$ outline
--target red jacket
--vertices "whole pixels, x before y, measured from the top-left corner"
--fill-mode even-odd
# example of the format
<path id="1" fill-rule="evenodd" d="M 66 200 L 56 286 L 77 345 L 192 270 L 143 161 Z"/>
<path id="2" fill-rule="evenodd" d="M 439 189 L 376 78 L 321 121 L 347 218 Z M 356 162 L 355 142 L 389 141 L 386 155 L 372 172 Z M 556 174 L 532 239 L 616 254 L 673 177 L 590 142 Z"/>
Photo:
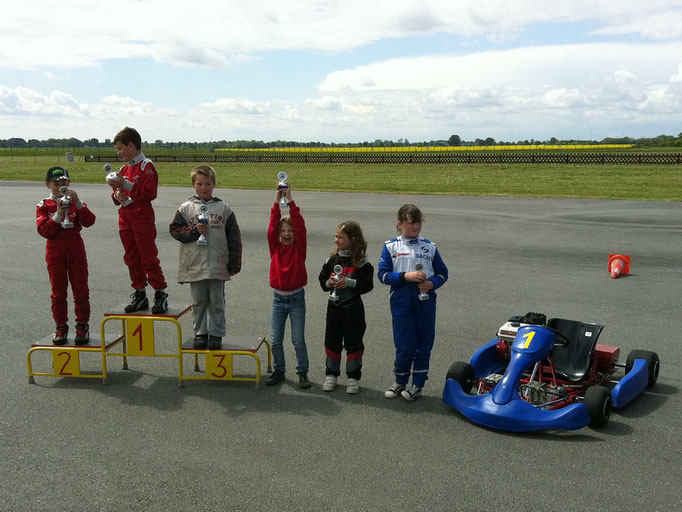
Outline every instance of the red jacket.
<path id="1" fill-rule="evenodd" d="M 95 221 L 95 216 L 84 203 L 80 211 L 73 200 L 67 213 L 69 218 L 74 225 L 72 228 L 62 228 L 61 223 L 52 221 L 52 219 L 57 210 L 57 203 L 55 198 L 51 197 L 42 200 L 37 206 L 36 218 L 37 226 L 37 230 L 40 235 L 52 242 L 61 245 L 67 245 L 76 240 L 81 240 L 80 232 L 83 227 L 89 227 L 93 225 Z"/>
<path id="2" fill-rule="evenodd" d="M 279 224 L 281 217 L 281 212 L 278 203 L 273 204 L 267 235 L 271 258 L 270 273 L 270 286 L 276 290 L 289 291 L 305 286 L 307 282 L 307 275 L 305 263 L 307 247 L 306 229 L 304 220 L 300 213 L 300 209 L 293 201 L 289 203 L 290 215 L 295 236 L 293 245 L 282 245 L 279 240 Z"/>
<path id="3" fill-rule="evenodd" d="M 124 193 L 133 199 L 133 203 L 119 209 L 119 229 L 127 229 L 142 228 L 154 225 L 155 221 L 154 211 L 151 202 L 157 196 L 158 175 L 153 163 L 141 153 L 136 157 L 119 169 L 119 174 L 127 181 L 132 183 L 132 189 L 120 188 Z M 112 193 L 112 198 L 115 204 L 120 205 Z"/>

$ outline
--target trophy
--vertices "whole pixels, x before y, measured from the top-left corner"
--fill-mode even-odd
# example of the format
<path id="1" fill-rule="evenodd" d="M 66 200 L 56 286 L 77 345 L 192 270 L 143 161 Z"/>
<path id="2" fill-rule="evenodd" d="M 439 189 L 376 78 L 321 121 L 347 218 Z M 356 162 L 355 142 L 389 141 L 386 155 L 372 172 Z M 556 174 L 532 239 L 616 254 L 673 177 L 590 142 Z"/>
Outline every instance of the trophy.
<path id="1" fill-rule="evenodd" d="M 73 228 L 73 224 L 69 218 L 69 210 L 71 203 L 71 198 L 67 195 L 70 189 L 66 186 L 60 186 L 59 191 L 62 197 L 57 201 L 61 205 L 66 205 L 66 212 L 64 213 L 64 217 L 61 223 L 61 227 L 66 229 Z"/>
<path id="2" fill-rule="evenodd" d="M 428 293 L 424 293 L 420 292 L 418 297 L 420 301 L 424 301 L 429 299 Z M 421 263 L 417 263 L 419 264 L 416 264 L 415 269 L 417 271 L 422 271 L 424 267 Z"/>
<path id="3" fill-rule="evenodd" d="M 286 183 L 288 176 L 286 172 L 280 171 L 276 177 L 280 180 L 278 184 L 278 189 L 286 189 L 289 187 Z M 286 198 L 283 195 L 280 200 L 280 209 L 285 208 L 288 206 Z"/>
<path id="4" fill-rule="evenodd" d="M 335 265 L 333 268 L 334 274 L 330 279 L 337 283 L 338 283 L 343 272 L 343 268 L 339 265 Z M 330 298 L 333 302 L 337 302 L 339 299 L 336 288 L 334 288 Z"/>
<path id="5" fill-rule="evenodd" d="M 112 170 L 112 164 L 106 163 L 108 164 L 104 164 L 103 169 L 107 174 L 106 181 L 117 179 L 119 176 L 118 172 Z M 122 206 L 126 206 L 130 205 L 134 200 L 128 196 L 123 202 L 121 202 Z M 114 189 L 115 191 L 119 189 Z"/>
<path id="6" fill-rule="evenodd" d="M 202 204 L 199 209 L 200 209 L 201 213 L 198 217 L 198 223 L 204 225 L 208 224 L 209 218 L 206 214 L 208 210 L 208 206 L 206 204 Z M 207 244 L 206 234 L 202 233 L 199 237 L 197 241 L 197 245 L 204 246 L 208 245 Z"/>

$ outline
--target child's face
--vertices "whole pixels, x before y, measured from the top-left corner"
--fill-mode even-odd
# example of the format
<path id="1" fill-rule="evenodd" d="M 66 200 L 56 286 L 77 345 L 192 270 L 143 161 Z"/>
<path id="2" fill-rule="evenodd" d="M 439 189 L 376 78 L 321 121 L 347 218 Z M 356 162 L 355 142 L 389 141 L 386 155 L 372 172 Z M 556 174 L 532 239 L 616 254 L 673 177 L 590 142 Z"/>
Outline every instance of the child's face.
<path id="1" fill-rule="evenodd" d="M 61 179 L 53 182 L 49 181 L 45 182 L 46 187 L 50 190 L 52 194 L 58 197 L 62 196 L 59 190 L 62 186 L 70 186 L 70 181 L 65 179 Z"/>
<path id="2" fill-rule="evenodd" d="M 204 200 L 209 200 L 212 196 L 215 185 L 210 177 L 197 174 L 194 181 L 193 186 L 196 193 L 198 197 Z"/>
<path id="3" fill-rule="evenodd" d="M 124 161 L 127 162 L 133 160 L 141 151 L 136 148 L 133 142 L 129 142 L 129 143 L 125 145 L 118 141 L 115 145 L 117 151 L 117 155 L 123 158 Z"/>
<path id="4" fill-rule="evenodd" d="M 281 224 L 279 233 L 280 243 L 283 245 L 290 245 L 294 243 L 295 236 L 293 226 L 285 222 Z"/>
<path id="5" fill-rule="evenodd" d="M 402 235 L 408 238 L 414 238 L 418 237 L 421 231 L 422 225 L 422 221 L 414 221 L 408 216 L 407 221 L 399 221 L 398 224 L 399 230 L 401 231 Z"/>
<path id="6" fill-rule="evenodd" d="M 341 230 L 337 230 L 335 237 L 335 244 L 338 250 L 347 250 L 351 248 L 352 242 L 350 238 Z"/>

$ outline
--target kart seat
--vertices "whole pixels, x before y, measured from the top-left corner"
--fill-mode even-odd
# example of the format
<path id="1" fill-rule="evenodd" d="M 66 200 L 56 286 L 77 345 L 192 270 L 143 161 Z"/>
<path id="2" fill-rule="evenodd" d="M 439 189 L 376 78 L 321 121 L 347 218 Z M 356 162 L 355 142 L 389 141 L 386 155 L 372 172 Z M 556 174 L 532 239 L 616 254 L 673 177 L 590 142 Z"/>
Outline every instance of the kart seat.
<path id="1" fill-rule="evenodd" d="M 555 346 L 551 355 L 557 375 L 572 382 L 578 382 L 584 379 L 592 364 L 597 340 L 604 326 L 600 324 L 582 322 L 557 318 L 552 318 L 547 321 L 547 326 L 560 332 L 569 340 L 565 346 Z"/>

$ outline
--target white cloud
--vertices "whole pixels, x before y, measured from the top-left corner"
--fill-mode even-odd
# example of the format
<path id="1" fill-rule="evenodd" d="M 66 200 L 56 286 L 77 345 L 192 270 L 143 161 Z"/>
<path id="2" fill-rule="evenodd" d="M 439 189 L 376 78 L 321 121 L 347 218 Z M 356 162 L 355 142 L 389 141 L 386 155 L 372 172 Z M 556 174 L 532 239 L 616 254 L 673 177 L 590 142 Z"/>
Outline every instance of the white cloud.
<path id="1" fill-rule="evenodd" d="M 596 25 L 593 34 L 635 34 L 655 41 L 682 37 L 682 6 L 676 0 L 653 0 L 643 3 L 639 1 L 581 0 L 548 6 L 541 0 L 519 0 L 511 4 L 506 0 L 481 0 L 475 3 L 462 0 L 356 0 L 313 2 L 304 0 L 245 2 L 238 0 L 196 0 L 189 5 L 185 2 L 161 0 L 122 0 L 109 4 L 80 0 L 67 0 L 57 3 L 45 0 L 18 3 L 4 10 L 0 23 L 0 61 L 4 67 L 27 69 L 42 67 L 76 67 L 97 65 L 105 60 L 141 57 L 169 63 L 214 66 L 224 66 L 247 59 L 254 52 L 289 49 L 336 51 L 358 48 L 375 41 L 419 35 L 446 33 L 467 37 L 484 36 L 494 41 L 511 40 L 532 24 L 589 21 Z"/>
<path id="2" fill-rule="evenodd" d="M 504 139 L 558 136 L 577 137 L 578 127 L 585 127 L 584 137 L 613 135 L 614 127 L 636 137 L 645 124 L 660 133 L 678 133 L 682 113 L 682 4 L 674 0 L 579 0 L 550 6 L 543 0 L 480 0 L 474 3 L 461 0 L 303 0 L 246 2 L 235 0 L 195 0 L 190 6 L 177 0 L 120 0 L 115 4 L 69 0 L 58 3 L 36 0 L 6 8 L 0 20 L 0 70 L 22 69 L 42 79 L 40 84 L 0 86 L 0 136 L 109 138 L 125 124 L 136 126 L 148 139 L 193 140 L 223 139 L 370 140 L 381 138 L 420 140 L 446 138 L 453 132 L 469 138 L 491 136 Z M 278 83 L 270 84 L 266 94 L 232 93 L 232 81 L 222 82 L 210 93 L 211 101 L 179 87 L 187 78 L 185 66 L 202 66 L 223 79 L 234 65 L 253 60 L 265 61 L 272 54 L 285 54 L 289 50 L 297 50 L 297 65 L 305 66 L 306 52 L 345 52 L 339 62 L 364 62 L 330 71 L 319 84 L 305 83 L 297 94 L 279 95 Z M 153 94 L 154 78 L 144 93 L 133 86 L 116 96 L 111 88 L 96 92 L 110 74 L 98 72 L 85 100 L 78 88 L 88 71 L 58 72 L 59 68 L 105 67 L 134 58 L 154 59 L 172 82 L 158 80 L 165 98 L 175 95 L 190 98 L 182 107 L 168 108 Z M 396 54 L 377 62 L 349 58 L 370 43 L 433 34 L 455 34 L 463 43 L 449 47 L 434 45 L 434 54 L 406 57 Z M 629 43 L 544 44 L 491 51 L 466 50 L 484 40 L 509 44 L 538 26 L 560 30 L 569 26 L 591 32 L 571 37 L 613 41 L 625 38 Z M 234 80 L 237 84 L 239 69 L 235 67 Z"/>

